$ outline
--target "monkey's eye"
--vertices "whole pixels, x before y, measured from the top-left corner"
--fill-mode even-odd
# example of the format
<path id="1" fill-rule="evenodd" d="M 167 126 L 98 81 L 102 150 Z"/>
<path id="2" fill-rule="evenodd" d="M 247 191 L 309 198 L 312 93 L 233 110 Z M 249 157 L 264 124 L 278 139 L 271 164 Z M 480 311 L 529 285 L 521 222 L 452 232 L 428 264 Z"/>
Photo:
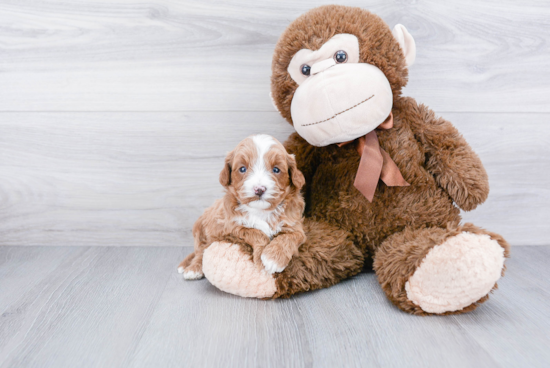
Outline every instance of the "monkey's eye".
<path id="1" fill-rule="evenodd" d="M 280 169 L 276 167 L 274 167 L 272 171 L 277 174 L 280 173 Z"/>
<path id="2" fill-rule="evenodd" d="M 309 65 L 305 64 L 303 66 L 302 64 L 301 70 L 302 74 L 306 76 L 309 76 L 310 75 L 310 71 L 311 67 Z"/>
<path id="3" fill-rule="evenodd" d="M 244 173 L 248 170 L 245 168 L 247 167 L 243 166 L 239 169 L 239 172 Z"/>
<path id="4" fill-rule="evenodd" d="M 338 63 L 345 63 L 347 60 L 347 54 L 345 51 L 341 50 L 339 51 L 338 51 L 334 54 L 334 58 L 337 64 Z"/>

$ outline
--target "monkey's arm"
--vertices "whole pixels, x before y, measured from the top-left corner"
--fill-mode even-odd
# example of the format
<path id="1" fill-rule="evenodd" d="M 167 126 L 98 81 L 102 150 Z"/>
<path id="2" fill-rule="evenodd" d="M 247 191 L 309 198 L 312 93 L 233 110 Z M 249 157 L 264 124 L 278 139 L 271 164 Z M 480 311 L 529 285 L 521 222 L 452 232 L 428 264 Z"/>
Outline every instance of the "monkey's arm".
<path id="1" fill-rule="evenodd" d="M 295 132 L 289 136 L 289 137 L 284 143 L 285 148 L 289 154 L 294 154 L 298 168 L 304 176 L 305 180 L 305 185 L 303 186 L 301 191 L 307 203 L 309 203 L 309 199 L 311 184 L 314 175 L 319 164 L 319 159 L 317 153 L 317 148 L 311 145 Z"/>
<path id="2" fill-rule="evenodd" d="M 412 99 L 407 99 L 404 118 L 409 121 L 412 131 L 425 150 L 426 166 L 429 171 L 436 179 L 439 185 L 446 190 L 457 205 L 464 210 L 468 211 L 474 209 L 486 200 L 489 192 L 488 176 L 479 158 L 455 127 L 445 119 L 436 117 L 434 112 L 424 105 L 419 105 Z"/>

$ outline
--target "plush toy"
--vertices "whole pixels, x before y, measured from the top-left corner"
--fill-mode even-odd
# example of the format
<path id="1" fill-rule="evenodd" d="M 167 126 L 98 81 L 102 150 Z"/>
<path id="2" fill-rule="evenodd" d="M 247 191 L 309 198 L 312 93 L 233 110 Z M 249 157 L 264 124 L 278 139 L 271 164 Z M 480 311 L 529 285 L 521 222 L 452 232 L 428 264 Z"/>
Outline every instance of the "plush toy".
<path id="1" fill-rule="evenodd" d="M 343 6 L 324 6 L 312 10 L 299 17 L 283 33 L 275 48 L 272 66 L 272 99 L 280 113 L 296 130 L 285 143 L 287 150 L 295 155 L 298 166 L 307 181 L 302 191 L 306 201 L 304 228 L 308 239 L 284 271 L 272 275 L 254 266 L 246 247 L 215 242 L 204 255 L 204 273 L 212 284 L 233 294 L 263 298 L 288 297 L 296 293 L 327 287 L 358 273 L 371 262 L 385 295 L 400 309 L 413 314 L 446 314 L 468 312 L 486 300 L 504 271 L 504 261 L 509 253 L 509 245 L 501 236 L 461 221 L 459 208 L 469 211 L 485 201 L 489 191 L 487 175 L 478 157 L 451 123 L 437 116 L 427 107 L 401 94 L 416 53 L 415 41 L 403 25 L 397 25 L 391 30 L 379 17 L 363 9 Z"/>

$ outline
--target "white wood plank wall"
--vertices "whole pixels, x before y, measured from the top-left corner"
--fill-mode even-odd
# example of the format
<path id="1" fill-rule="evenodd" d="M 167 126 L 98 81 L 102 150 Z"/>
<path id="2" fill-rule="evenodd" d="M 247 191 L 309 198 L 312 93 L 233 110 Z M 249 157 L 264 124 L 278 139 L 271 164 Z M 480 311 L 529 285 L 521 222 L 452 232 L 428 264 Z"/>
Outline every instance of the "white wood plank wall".
<path id="1" fill-rule="evenodd" d="M 213 1 L 147 0 L 142 2 L 119 0 L 72 1 L 0 0 L 0 245 L 190 245 L 190 228 L 197 216 L 222 192 L 217 180 L 225 152 L 247 135 L 264 132 L 283 140 L 293 131 L 274 110 L 268 96 L 272 50 L 281 32 L 295 18 L 306 10 L 332 1 Z M 546 1 L 477 1 L 366 1 L 341 2 L 373 10 L 390 24 L 404 23 L 417 41 L 418 54 L 405 95 L 411 95 L 454 123 L 484 160 L 492 187 L 488 202 L 478 209 L 465 215 L 465 219 L 504 235 L 513 245 L 550 245 L 550 4 Z"/>

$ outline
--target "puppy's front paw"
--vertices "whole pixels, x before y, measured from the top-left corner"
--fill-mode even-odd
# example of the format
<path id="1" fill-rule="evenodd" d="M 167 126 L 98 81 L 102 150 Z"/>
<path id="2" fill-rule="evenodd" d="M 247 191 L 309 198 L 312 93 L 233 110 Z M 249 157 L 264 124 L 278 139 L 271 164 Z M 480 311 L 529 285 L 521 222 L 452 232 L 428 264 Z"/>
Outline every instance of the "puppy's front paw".
<path id="1" fill-rule="evenodd" d="M 262 262 L 266 271 L 271 274 L 278 272 L 282 272 L 286 267 L 288 263 L 287 264 L 282 266 L 277 262 L 275 260 L 271 259 L 264 254 L 262 254 L 261 259 Z"/>
<path id="2" fill-rule="evenodd" d="M 266 235 L 262 232 L 261 233 L 259 239 L 259 241 L 254 244 L 265 247 L 266 246 L 270 243 L 271 239 Z"/>
<path id="3" fill-rule="evenodd" d="M 184 279 L 189 280 L 196 280 L 200 279 L 204 277 L 204 274 L 200 271 L 184 271 L 183 274 Z"/>
<path id="4" fill-rule="evenodd" d="M 248 244 L 252 245 L 256 247 L 264 247 L 268 245 L 270 243 L 271 239 L 262 231 L 255 229 L 249 229 L 246 233 L 242 240 L 243 240 Z"/>
<path id="5" fill-rule="evenodd" d="M 183 274 L 183 278 L 187 280 L 196 280 L 200 279 L 204 277 L 201 266 L 196 264 L 193 264 L 189 266 L 184 268 L 183 266 L 178 267 L 178 273 Z"/>
<path id="6" fill-rule="evenodd" d="M 278 249 L 278 247 L 273 244 L 269 244 L 264 250 L 261 255 L 261 260 L 265 268 L 268 273 L 282 272 L 286 267 L 290 261 L 290 257 L 285 256 L 285 254 Z"/>

